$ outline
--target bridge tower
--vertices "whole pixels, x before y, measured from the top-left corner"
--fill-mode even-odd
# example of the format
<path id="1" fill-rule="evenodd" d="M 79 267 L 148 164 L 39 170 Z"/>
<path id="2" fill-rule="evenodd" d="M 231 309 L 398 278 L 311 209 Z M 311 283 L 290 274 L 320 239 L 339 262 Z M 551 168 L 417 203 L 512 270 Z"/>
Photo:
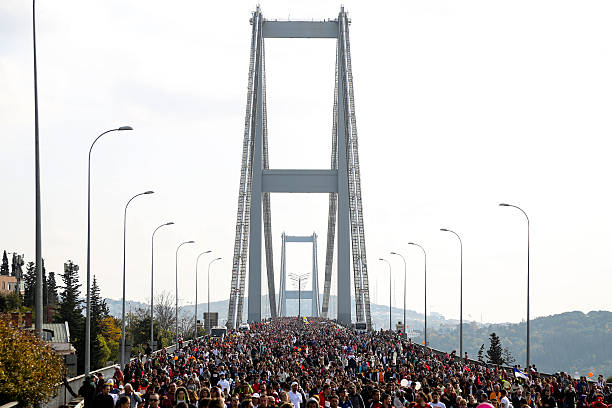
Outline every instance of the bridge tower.
<path id="1" fill-rule="evenodd" d="M 351 254 L 357 322 L 366 322 L 368 330 L 372 327 L 371 322 L 367 265 L 361 191 L 361 185 L 349 34 L 349 18 L 342 7 L 337 19 L 321 21 L 283 21 L 265 20 L 258 6 L 251 19 L 252 32 L 244 134 L 230 296 L 227 325 L 232 329 L 242 322 L 248 257 L 248 323 L 261 321 L 262 280 L 261 276 L 262 252 L 262 226 L 264 239 L 269 300 L 272 317 L 277 316 L 272 249 L 270 193 L 329 193 L 328 232 L 327 236 L 324 290 L 321 314 L 326 318 L 328 313 L 335 239 L 337 234 L 337 255 L 338 321 L 344 324 L 351 324 Z M 265 38 L 327 38 L 336 40 L 336 67 L 333 116 L 331 166 L 329 170 L 279 170 L 269 169 L 265 71 Z"/>
<path id="2" fill-rule="evenodd" d="M 311 316 L 315 317 L 319 317 L 319 296 L 318 273 L 317 240 L 317 236 L 315 232 L 310 236 L 290 236 L 282 233 L 281 260 L 280 288 L 279 293 L 279 316 L 287 316 L 287 299 L 311 299 L 312 303 Z M 294 290 L 290 291 L 286 290 L 287 280 L 286 255 L 286 243 L 312 243 L 312 264 L 311 291 L 301 291 L 301 294 Z"/>

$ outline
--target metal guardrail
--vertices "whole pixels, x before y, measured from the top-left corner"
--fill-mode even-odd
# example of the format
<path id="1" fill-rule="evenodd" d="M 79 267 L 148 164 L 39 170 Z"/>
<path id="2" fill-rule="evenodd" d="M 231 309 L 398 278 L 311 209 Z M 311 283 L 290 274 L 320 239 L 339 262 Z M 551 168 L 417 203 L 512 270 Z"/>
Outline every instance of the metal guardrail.
<path id="1" fill-rule="evenodd" d="M 57 408 L 62 405 L 70 405 L 69 403 L 73 401 L 73 398 L 64 383 L 57 384 L 55 395 L 45 402 L 40 404 L 40 408 Z M 77 393 L 85 378 L 85 374 L 82 374 L 75 377 L 69 378 L 66 382 L 73 392 Z M 105 378 L 110 378 L 114 373 L 115 365 L 110 366 L 91 371 L 91 375 L 102 372 Z M 168 353 L 173 353 L 178 345 L 174 344 L 165 348 Z M 194 340 L 188 340 L 183 343 L 184 346 L 189 344 Z M 152 355 L 155 355 L 161 352 L 161 349 L 153 352 Z M 131 358 L 131 362 L 137 358 Z M 3 405 L 1 408 L 5 408 Z M 203 337 L 198 337 L 199 339 Z"/>

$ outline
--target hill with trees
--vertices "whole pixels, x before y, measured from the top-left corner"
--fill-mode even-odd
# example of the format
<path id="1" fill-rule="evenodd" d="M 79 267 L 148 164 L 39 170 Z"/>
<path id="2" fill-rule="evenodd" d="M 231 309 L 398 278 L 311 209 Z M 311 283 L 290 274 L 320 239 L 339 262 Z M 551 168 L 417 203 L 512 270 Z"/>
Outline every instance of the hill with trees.
<path id="1" fill-rule="evenodd" d="M 555 315 L 537 318 L 531 321 L 530 329 L 531 333 L 531 363 L 536 365 L 537 369 L 542 372 L 552 373 L 562 371 L 567 372 L 572 375 L 585 375 L 589 372 L 606 376 L 612 375 L 612 312 L 602 311 L 593 311 L 586 314 L 575 311 Z M 489 347 L 489 338 L 491 333 L 496 333 L 500 340 L 502 348 L 507 349 L 512 357 L 516 360 L 516 364 L 525 365 L 526 323 L 522 322 L 517 324 L 493 324 L 481 326 L 474 323 L 464 324 L 464 351 L 467 351 L 470 358 L 476 358 L 483 343 L 486 351 Z M 428 332 L 428 340 L 432 348 L 451 351 L 459 349 L 459 335 L 457 329 L 446 330 L 434 329 Z"/>

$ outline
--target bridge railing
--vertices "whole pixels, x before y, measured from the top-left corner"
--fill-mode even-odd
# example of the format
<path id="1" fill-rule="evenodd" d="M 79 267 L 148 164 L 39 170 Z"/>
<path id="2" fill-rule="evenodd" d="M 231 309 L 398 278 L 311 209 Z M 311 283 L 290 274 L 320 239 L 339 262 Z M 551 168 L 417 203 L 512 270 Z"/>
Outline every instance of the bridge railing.
<path id="1" fill-rule="evenodd" d="M 67 379 L 65 383 L 57 384 L 55 395 L 45 402 L 40 404 L 40 408 L 57 408 L 62 405 L 70 405 L 69 403 L 74 399 L 71 393 L 68 390 L 66 383 L 74 393 L 77 393 L 85 378 L 85 374 L 80 375 Z M 93 375 L 98 373 L 102 373 L 105 379 L 112 378 L 116 364 L 98 369 L 90 372 Z M 173 353 L 178 345 L 174 344 L 165 348 L 168 353 Z M 194 340 L 188 340 L 183 343 L 184 346 L 189 344 Z M 162 349 L 153 352 L 152 355 L 156 355 L 160 353 Z M 137 358 L 131 358 L 130 361 L 133 361 Z"/>

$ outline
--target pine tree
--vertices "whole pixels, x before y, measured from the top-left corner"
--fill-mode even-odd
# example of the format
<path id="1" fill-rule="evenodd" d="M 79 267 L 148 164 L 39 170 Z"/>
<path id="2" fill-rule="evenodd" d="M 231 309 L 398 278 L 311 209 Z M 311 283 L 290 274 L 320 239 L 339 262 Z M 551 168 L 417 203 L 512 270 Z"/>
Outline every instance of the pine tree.
<path id="1" fill-rule="evenodd" d="M 97 283 L 97 279 L 94 274 L 93 281 L 91 291 L 91 296 L 90 300 L 91 304 L 91 311 L 92 321 L 100 322 L 103 318 L 108 317 L 108 308 L 105 301 L 101 299 L 100 294 L 100 289 Z"/>
<path id="2" fill-rule="evenodd" d="M 79 371 L 83 369 L 84 363 L 84 317 L 82 313 L 83 307 L 79 299 L 80 295 L 80 285 L 78 279 L 78 273 L 79 267 L 68 260 L 64 265 L 64 273 L 62 276 L 63 285 L 57 312 L 55 319 L 58 323 L 68 322 L 71 342 L 77 351 Z"/>
<path id="3" fill-rule="evenodd" d="M 24 279 L 24 306 L 27 307 L 34 308 L 35 306 L 36 277 L 36 268 L 34 262 L 28 262 Z"/>
<path id="4" fill-rule="evenodd" d="M 0 268 L 0 275 L 7 276 L 9 275 L 9 267 L 7 254 L 6 250 L 3 251 L 2 262 Z"/>
<path id="5" fill-rule="evenodd" d="M 61 297 L 59 304 L 58 319 L 62 321 L 66 321 L 70 322 L 74 317 L 75 322 L 82 318 L 82 310 L 83 308 L 79 299 L 80 293 L 80 285 L 78 281 L 78 265 L 73 264 L 69 259 L 64 265 L 64 273 L 62 276 L 62 280 L 64 284 L 62 288 Z"/>
<path id="6" fill-rule="evenodd" d="M 55 279 L 55 272 L 49 272 L 46 282 L 47 303 L 45 306 L 45 311 L 50 310 L 49 314 L 45 314 L 50 316 L 51 321 L 55 320 L 54 316 L 58 305 L 59 299 L 57 291 L 57 285 Z"/>
<path id="7" fill-rule="evenodd" d="M 57 307 L 59 300 L 59 298 L 57 290 L 57 284 L 55 278 L 55 273 L 53 272 L 49 272 L 47 282 L 48 300 L 48 304 L 53 307 Z"/>
<path id="8" fill-rule="evenodd" d="M 504 348 L 502 354 L 504 362 L 504 364 L 510 366 L 515 364 L 516 362 L 516 360 L 511 353 L 508 348 Z"/>
<path id="9" fill-rule="evenodd" d="M 503 365 L 504 361 L 502 355 L 502 349 L 501 342 L 499 338 L 495 333 L 490 333 L 490 347 L 487 351 L 487 362 L 496 365 Z"/>
<path id="10" fill-rule="evenodd" d="M 478 361 L 484 363 L 484 342 L 480 347 L 478 352 L 477 357 Z"/>
<path id="11" fill-rule="evenodd" d="M 105 358 L 108 353 L 104 349 L 107 345 L 103 343 L 100 338 L 102 319 L 108 316 L 108 309 L 104 300 L 101 299 L 100 294 L 100 290 L 95 275 L 94 275 L 92 284 L 90 301 L 91 307 L 91 354 L 92 368 L 94 369 L 103 367 L 106 362 Z"/>

